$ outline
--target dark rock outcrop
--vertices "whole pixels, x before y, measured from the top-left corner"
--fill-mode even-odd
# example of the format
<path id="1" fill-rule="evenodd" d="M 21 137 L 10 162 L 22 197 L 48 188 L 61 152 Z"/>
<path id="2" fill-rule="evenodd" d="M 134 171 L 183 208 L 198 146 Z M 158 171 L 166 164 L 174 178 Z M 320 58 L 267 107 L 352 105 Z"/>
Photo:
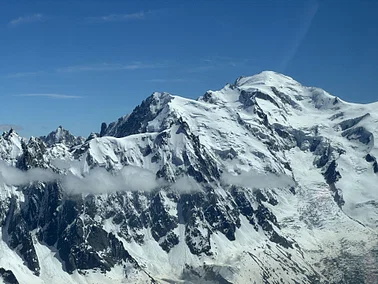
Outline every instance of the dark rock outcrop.
<path id="1" fill-rule="evenodd" d="M 0 268 L 0 279 L 2 279 L 3 280 L 5 284 L 19 284 L 18 280 L 17 279 L 11 270 L 7 270 L 1 267 Z"/>

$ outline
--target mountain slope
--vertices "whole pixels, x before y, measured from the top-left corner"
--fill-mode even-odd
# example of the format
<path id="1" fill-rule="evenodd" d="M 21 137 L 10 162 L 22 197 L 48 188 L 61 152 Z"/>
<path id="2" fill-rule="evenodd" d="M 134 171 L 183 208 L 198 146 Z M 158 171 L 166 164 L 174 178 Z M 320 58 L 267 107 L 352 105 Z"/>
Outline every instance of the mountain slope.
<path id="1" fill-rule="evenodd" d="M 28 279 L 37 283 L 93 283 L 100 281 L 106 283 L 178 283 L 364 283 L 373 283 L 378 276 L 377 224 L 378 214 L 378 168 L 377 164 L 378 150 L 374 143 L 378 133 L 378 103 L 365 105 L 347 103 L 317 88 L 303 86 L 291 78 L 274 72 L 267 71 L 250 77 L 242 77 L 218 91 L 209 91 L 195 101 L 164 93 L 154 93 L 131 113 L 108 125 L 102 124 L 100 135 L 92 135 L 85 141 L 66 134 L 62 140 L 61 129 L 46 137 L 23 140 L 16 134 L 5 133 L 0 138 L 0 155 L 5 164 L 1 166 L 0 222 L 2 229 L 0 252 L 9 257 L 0 259 L 0 267 L 12 272 L 21 284 Z M 26 181 L 21 183 L 3 177 L 12 171 L 9 166 L 20 168 Z"/>

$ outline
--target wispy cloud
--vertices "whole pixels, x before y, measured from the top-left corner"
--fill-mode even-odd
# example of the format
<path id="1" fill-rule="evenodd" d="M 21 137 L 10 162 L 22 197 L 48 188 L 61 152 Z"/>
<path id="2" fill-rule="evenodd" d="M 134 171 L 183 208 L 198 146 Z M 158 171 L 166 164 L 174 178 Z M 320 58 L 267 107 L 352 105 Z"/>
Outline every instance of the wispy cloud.
<path id="1" fill-rule="evenodd" d="M 62 73 L 67 73 L 90 72 L 107 72 L 118 71 L 137 70 L 161 68 L 165 68 L 170 66 L 169 63 L 164 62 L 160 63 L 150 63 L 136 62 L 132 62 L 127 64 L 115 63 L 102 63 L 96 64 L 76 65 L 61 67 L 54 70 L 47 71 L 39 71 L 21 72 L 11 73 L 4 76 L 4 78 L 19 78 L 50 74 L 55 72 Z M 185 80 L 184 79 L 177 79 L 152 79 L 147 81 L 162 83 L 170 81 L 173 82 L 180 82 Z"/>
<path id="2" fill-rule="evenodd" d="M 87 17 L 85 21 L 93 23 L 96 22 L 122 22 L 129 21 L 144 20 L 149 15 L 155 13 L 155 11 L 141 11 L 139 12 L 134 13 L 116 14 L 112 14 L 100 16 L 92 17 Z"/>
<path id="3" fill-rule="evenodd" d="M 302 15 L 301 20 L 296 26 L 297 30 L 290 33 L 293 35 L 293 39 L 287 38 L 286 42 L 291 44 L 285 53 L 284 57 L 283 57 L 278 69 L 286 70 L 289 64 L 293 59 L 297 53 L 299 48 L 306 37 L 315 18 L 318 12 L 319 8 L 319 1 L 314 0 L 312 1 L 307 1 L 305 10 L 301 11 L 300 15 Z"/>
<path id="4" fill-rule="evenodd" d="M 22 16 L 21 16 L 10 21 L 9 24 L 9 25 L 14 27 L 18 26 L 22 24 L 27 24 L 44 21 L 46 18 L 42 14 L 38 13 L 30 15 Z"/>
<path id="5" fill-rule="evenodd" d="M 84 65 L 77 65 L 60 68 L 59 68 L 55 71 L 59 72 L 97 72 L 116 71 L 131 70 L 144 69 L 161 68 L 166 66 L 163 64 L 148 64 L 140 62 L 133 62 L 135 63 L 126 64 L 122 64 L 104 63 L 100 64 Z"/>
<path id="6" fill-rule="evenodd" d="M 20 97 L 42 97 L 46 98 L 61 99 L 77 99 L 84 98 L 81 96 L 70 95 L 60 94 L 46 93 L 43 93 L 39 94 L 23 94 L 15 95 L 13 96 Z"/>
<path id="7" fill-rule="evenodd" d="M 173 78 L 161 79 L 155 78 L 157 79 L 150 79 L 146 80 L 147 82 L 156 83 L 169 83 L 184 82 L 188 81 L 188 79 L 182 78 Z"/>
<path id="8" fill-rule="evenodd" d="M 41 71 L 35 71 L 33 72 L 22 72 L 12 73 L 5 76 L 5 78 L 18 78 L 27 77 L 36 76 L 41 74 L 45 72 Z"/>
<path id="9" fill-rule="evenodd" d="M 0 130 L 3 131 L 7 131 L 11 129 L 11 128 L 17 131 L 22 130 L 23 128 L 22 126 L 13 124 L 0 124 Z"/>
<path id="10" fill-rule="evenodd" d="M 186 71 L 193 73 L 211 71 L 219 69 L 232 68 L 243 66 L 250 65 L 252 61 L 251 59 L 245 59 L 235 58 L 220 56 L 215 56 L 217 57 L 203 59 L 197 66 L 191 67 Z"/>

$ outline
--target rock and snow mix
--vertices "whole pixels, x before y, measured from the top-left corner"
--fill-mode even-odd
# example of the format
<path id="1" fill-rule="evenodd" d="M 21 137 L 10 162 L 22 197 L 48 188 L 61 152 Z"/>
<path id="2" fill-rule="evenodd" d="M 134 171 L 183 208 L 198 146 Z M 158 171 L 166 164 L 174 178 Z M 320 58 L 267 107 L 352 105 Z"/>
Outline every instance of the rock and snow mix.
<path id="1" fill-rule="evenodd" d="M 345 102 L 318 88 L 306 87 L 284 75 L 268 71 L 249 77 L 242 77 L 218 91 L 209 91 L 195 101 L 165 93 L 154 93 L 131 113 L 108 125 L 102 123 L 100 134 L 92 133 L 86 140 L 72 135 L 61 127 L 44 137 L 23 139 L 13 131 L 5 132 L 0 138 L 0 224 L 2 228 L 0 243 L 0 279 L 13 283 L 160 283 L 374 283 L 378 278 L 378 167 L 377 163 L 378 149 L 374 144 L 378 131 L 378 103 L 362 105 Z"/>

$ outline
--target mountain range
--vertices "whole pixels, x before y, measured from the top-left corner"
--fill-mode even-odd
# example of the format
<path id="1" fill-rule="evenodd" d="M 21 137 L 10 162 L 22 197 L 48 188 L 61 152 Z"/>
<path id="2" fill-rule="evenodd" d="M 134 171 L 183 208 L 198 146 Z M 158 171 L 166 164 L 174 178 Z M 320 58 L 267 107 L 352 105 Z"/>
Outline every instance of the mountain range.
<path id="1" fill-rule="evenodd" d="M 194 100 L 165 93 L 153 93 L 130 113 L 109 124 L 103 122 L 98 133 L 94 132 L 87 138 L 75 137 L 61 126 L 46 136 L 24 139 L 12 129 L 0 135 L 0 283 L 186 283 L 378 283 L 378 149 L 374 142 L 378 136 L 378 103 L 364 104 L 349 103 L 318 88 L 304 86 L 287 76 L 269 70 L 253 76 L 240 77 L 220 90 L 208 92 Z"/>

